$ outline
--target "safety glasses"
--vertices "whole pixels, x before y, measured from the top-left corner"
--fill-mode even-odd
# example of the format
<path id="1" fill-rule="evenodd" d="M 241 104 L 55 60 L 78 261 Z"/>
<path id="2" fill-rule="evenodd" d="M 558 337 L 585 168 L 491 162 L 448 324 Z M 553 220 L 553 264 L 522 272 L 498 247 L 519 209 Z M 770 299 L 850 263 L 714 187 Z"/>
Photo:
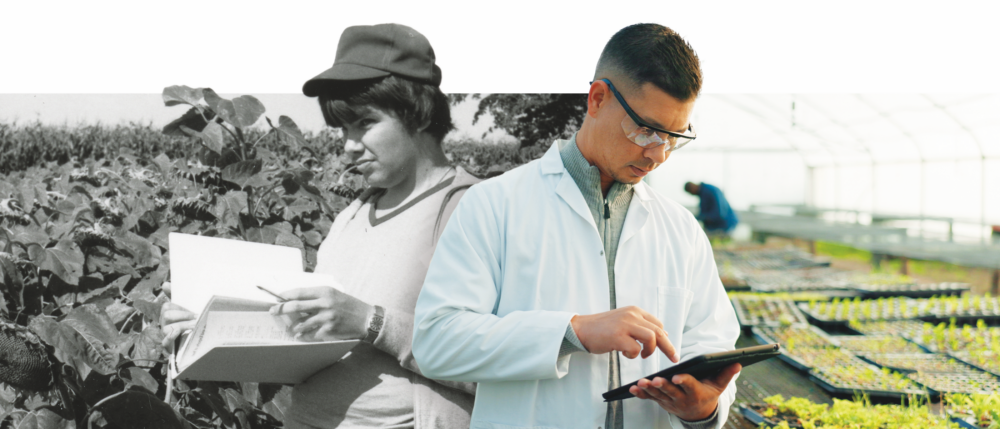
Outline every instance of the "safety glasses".
<path id="1" fill-rule="evenodd" d="M 689 125 L 687 135 L 654 127 L 647 124 L 633 111 L 611 82 L 607 79 L 600 79 L 607 84 L 618 101 L 627 113 L 621 124 L 624 132 L 629 140 L 641 147 L 655 147 L 664 144 L 668 145 L 667 152 L 679 149 L 696 138 L 693 127 Z"/>

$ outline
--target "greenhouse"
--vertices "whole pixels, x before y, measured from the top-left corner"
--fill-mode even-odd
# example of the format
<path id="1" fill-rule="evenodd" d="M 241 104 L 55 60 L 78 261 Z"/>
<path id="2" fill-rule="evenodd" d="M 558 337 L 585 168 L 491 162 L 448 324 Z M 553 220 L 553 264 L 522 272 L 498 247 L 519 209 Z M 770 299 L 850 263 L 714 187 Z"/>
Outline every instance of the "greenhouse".
<path id="1" fill-rule="evenodd" d="M 717 264 L 745 332 L 738 345 L 779 343 L 784 347 L 781 361 L 768 361 L 746 368 L 741 376 L 739 398 L 731 413 L 745 416 L 745 421 L 730 420 L 728 427 L 804 427 L 850 427 L 851 422 L 865 422 L 872 427 L 994 427 L 1000 424 L 1000 314 L 997 300 L 1000 272 L 1000 104 L 997 94 L 703 94 L 694 115 L 700 130 L 697 141 L 673 155 L 669 171 L 653 175 L 647 181 L 698 212 L 697 201 L 682 192 L 686 181 L 709 183 L 720 188 L 739 219 L 738 227 L 713 239 Z"/>

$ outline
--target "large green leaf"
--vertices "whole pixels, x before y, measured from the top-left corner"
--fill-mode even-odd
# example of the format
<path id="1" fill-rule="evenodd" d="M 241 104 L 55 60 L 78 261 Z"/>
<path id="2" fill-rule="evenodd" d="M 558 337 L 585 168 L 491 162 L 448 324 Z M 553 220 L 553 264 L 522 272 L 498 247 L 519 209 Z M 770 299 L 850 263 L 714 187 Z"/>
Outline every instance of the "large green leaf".
<path id="1" fill-rule="evenodd" d="M 104 419 L 116 426 L 122 428 L 165 429 L 180 429 L 184 428 L 181 418 L 169 405 L 154 395 L 142 389 L 132 389 L 110 396 L 93 408 L 92 412 L 100 412 Z"/>
<path id="2" fill-rule="evenodd" d="M 247 193 L 240 191 L 231 191 L 226 194 L 218 197 L 215 210 L 215 215 L 219 220 L 220 224 L 226 227 L 237 227 L 239 222 L 239 213 L 246 212 L 247 206 Z"/>
<path id="3" fill-rule="evenodd" d="M 298 248 L 300 251 L 304 251 L 305 249 L 304 245 L 301 239 L 293 234 L 284 232 L 279 234 L 275 239 L 274 245 L 286 246 Z"/>
<path id="4" fill-rule="evenodd" d="M 161 345 L 161 342 L 165 336 L 162 330 L 154 326 L 148 326 L 140 332 L 135 332 L 128 334 L 126 339 L 121 342 L 125 345 L 122 351 L 134 361 L 136 365 L 144 367 L 150 367 L 155 364 L 154 360 L 163 358 L 164 351 Z"/>
<path id="5" fill-rule="evenodd" d="M 120 230 L 115 236 L 115 240 L 119 247 L 127 248 L 131 254 L 131 259 L 135 267 L 151 267 L 160 265 L 162 255 L 162 251 L 148 240 L 128 230 Z"/>
<path id="6" fill-rule="evenodd" d="M 144 369 L 136 367 L 131 367 L 127 370 L 132 384 L 140 386 L 146 389 L 150 393 L 155 394 L 159 387 L 159 383 Z"/>
<path id="7" fill-rule="evenodd" d="M 294 201 L 286 203 L 284 216 L 285 220 L 290 220 L 298 216 L 300 217 L 304 214 L 312 213 L 314 211 L 319 210 L 319 206 L 313 201 L 307 198 L 303 198 L 295 198 Z"/>
<path id="8" fill-rule="evenodd" d="M 142 299 L 133 300 L 133 307 L 144 315 L 148 319 L 155 324 L 159 324 L 159 315 L 162 303 L 153 302 Z"/>
<path id="9" fill-rule="evenodd" d="M 69 285 L 77 285 L 83 272 L 84 255 L 75 242 L 68 239 L 63 239 L 58 242 L 55 247 L 39 250 L 39 247 L 33 246 L 29 247 L 29 254 L 32 260 L 40 269 L 50 271 Z"/>
<path id="10" fill-rule="evenodd" d="M 266 402 L 264 406 L 262 407 L 263 411 L 280 421 L 285 421 L 285 415 L 291 404 L 291 387 L 287 386 L 283 386 L 278 392 L 274 394 L 271 400 Z"/>
<path id="11" fill-rule="evenodd" d="M 263 165 L 261 159 L 254 159 L 252 160 L 242 161 L 231 164 L 222 169 L 221 174 L 224 180 L 237 184 L 241 188 L 245 187 L 248 181 L 255 175 L 261 172 Z"/>
<path id="12" fill-rule="evenodd" d="M 54 348 L 54 354 L 57 360 L 74 368 L 81 378 L 85 378 L 92 371 L 85 358 L 86 351 L 79 336 L 72 330 L 67 329 L 53 318 L 45 316 L 33 317 L 29 324 L 29 329 L 37 335 L 47 344 Z"/>
<path id="13" fill-rule="evenodd" d="M 253 227 L 247 229 L 248 241 L 270 244 L 274 244 L 279 235 L 286 234 L 291 235 L 293 232 L 293 228 L 291 224 L 287 222 L 280 222 L 275 224 L 266 225 L 260 228 Z"/>
<path id="14" fill-rule="evenodd" d="M 161 95 L 166 106 L 172 106 L 181 104 L 196 105 L 203 98 L 202 89 L 200 88 L 192 88 L 182 85 L 165 87 Z"/>
<path id="15" fill-rule="evenodd" d="M 154 163 L 150 165 L 155 165 L 158 169 L 160 173 L 164 178 L 171 173 L 171 167 L 173 164 L 169 157 L 164 153 L 162 153 L 153 159 Z"/>
<path id="16" fill-rule="evenodd" d="M 287 136 L 291 147 L 296 150 L 298 149 L 300 145 L 306 145 L 307 143 L 301 131 L 295 122 L 290 118 L 284 115 L 279 116 L 278 126 L 276 127 L 272 124 L 270 119 L 268 117 L 267 120 L 268 124 L 283 135 Z"/>
<path id="17" fill-rule="evenodd" d="M 184 125 L 180 125 L 180 129 L 189 135 L 195 136 L 201 138 L 204 144 L 212 151 L 221 154 L 224 148 L 225 143 L 224 141 L 222 125 L 219 124 L 213 121 L 208 123 L 201 131 L 194 130 Z"/>
<path id="18" fill-rule="evenodd" d="M 211 120 L 215 115 L 211 112 L 201 112 L 197 109 L 192 107 L 179 118 L 167 124 L 162 131 L 165 134 L 170 135 L 183 136 L 190 135 L 181 128 L 184 127 L 200 132 L 205 128 L 208 123 L 205 119 Z"/>
<path id="19" fill-rule="evenodd" d="M 64 419 L 54 412 L 47 408 L 41 408 L 29 413 L 22 418 L 15 428 L 18 429 L 72 429 L 76 427 L 73 421 Z"/>
<path id="20" fill-rule="evenodd" d="M 253 96 L 245 95 L 230 100 L 222 98 L 211 89 L 207 87 L 204 91 L 204 97 L 209 107 L 230 124 L 242 129 L 252 126 L 260 117 L 265 112 L 265 108 L 262 103 Z"/>
<path id="21" fill-rule="evenodd" d="M 83 358 L 91 368 L 102 374 L 109 374 L 115 370 L 119 357 L 113 348 L 118 344 L 120 337 L 113 322 L 104 311 L 91 304 L 86 304 L 71 311 L 59 324 L 74 333 L 83 341 L 78 344 L 85 350 Z"/>

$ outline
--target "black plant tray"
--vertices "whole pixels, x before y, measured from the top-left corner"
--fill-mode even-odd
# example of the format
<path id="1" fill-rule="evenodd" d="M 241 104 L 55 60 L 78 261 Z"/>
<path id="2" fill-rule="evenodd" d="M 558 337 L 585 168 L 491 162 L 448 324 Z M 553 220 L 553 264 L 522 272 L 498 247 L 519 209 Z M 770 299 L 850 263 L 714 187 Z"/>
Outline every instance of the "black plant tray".
<path id="1" fill-rule="evenodd" d="M 730 299 L 736 313 L 740 326 L 744 333 L 751 334 L 751 328 L 755 326 L 762 326 L 779 327 L 783 325 L 780 321 L 766 321 L 754 323 L 744 320 L 742 311 L 736 311 L 738 301 L 749 301 L 735 297 Z M 801 310 L 794 301 L 785 303 L 785 304 L 791 313 L 792 318 L 795 319 L 795 323 L 799 323 L 803 324 L 807 322 Z M 741 308 L 746 309 L 746 304 L 741 303 Z M 780 300 L 772 300 L 776 302 Z"/>
<path id="2" fill-rule="evenodd" d="M 779 420 L 774 418 L 769 418 L 765 417 L 760 413 L 745 404 L 739 404 L 739 411 L 744 417 L 755 425 L 759 426 L 763 423 L 770 427 L 779 426 Z M 800 423 L 786 420 L 790 428 L 799 429 L 803 427 Z"/>
<path id="3" fill-rule="evenodd" d="M 922 346 L 916 344 L 926 351 L 925 353 L 900 353 L 897 355 L 913 355 L 917 359 L 932 359 L 932 356 L 941 357 L 949 359 L 954 359 L 959 367 L 965 367 L 958 371 L 923 371 L 926 372 L 951 373 L 961 374 L 962 373 L 988 372 L 983 370 L 960 359 L 955 358 L 947 354 L 941 353 L 932 353 Z M 859 354 L 858 357 L 867 362 L 879 367 L 886 368 L 899 373 L 906 374 L 917 372 L 917 370 L 908 368 L 904 368 L 891 365 L 884 365 L 877 362 L 874 356 L 883 355 L 891 355 L 894 353 L 869 353 L 867 354 Z"/>
<path id="4" fill-rule="evenodd" d="M 961 428 L 966 429 L 986 429 L 976 425 L 968 422 L 963 418 L 957 416 L 951 415 L 949 417 L 951 421 L 958 424 Z"/>
<path id="5" fill-rule="evenodd" d="M 880 287 L 876 286 L 862 285 L 855 286 L 855 288 L 861 295 L 863 299 L 873 299 L 883 297 L 892 297 L 929 298 L 936 295 L 939 296 L 958 295 L 969 290 L 969 284 L 965 283 L 943 283 L 945 284 L 923 285 L 897 285 Z M 950 287 L 939 287 L 942 285 L 950 285 Z M 934 286 L 940 286 L 935 289 Z"/>
<path id="6" fill-rule="evenodd" d="M 786 354 L 786 351 L 783 346 L 782 353 L 776 357 L 798 370 L 807 373 L 811 368 L 797 358 Z M 752 334 L 755 340 L 762 344 L 770 344 L 777 343 L 777 341 L 760 332 L 756 328 L 752 329 Z"/>
<path id="7" fill-rule="evenodd" d="M 975 325 L 976 321 L 981 319 L 988 325 L 994 326 L 995 325 L 1000 324 L 1000 315 L 929 315 L 918 317 L 919 320 L 932 323 L 950 322 L 954 317 L 956 324 L 961 325 L 966 324 Z M 803 312 L 808 318 L 809 314 L 803 311 Z"/>
<path id="8" fill-rule="evenodd" d="M 949 353 L 945 353 L 949 356 L 953 358 L 957 361 L 965 364 L 973 368 L 990 374 L 996 377 L 1000 378 L 1000 371 L 996 371 L 985 368 L 974 363 L 970 361 L 970 359 L 957 355 Z"/>
<path id="9" fill-rule="evenodd" d="M 811 373 L 809 379 L 831 394 L 838 395 L 844 397 L 852 397 L 858 393 L 862 393 L 871 398 L 878 398 L 897 401 L 912 395 L 923 396 L 929 395 L 927 391 L 889 391 L 865 389 L 860 389 L 839 387 L 835 386 L 826 380 Z"/>

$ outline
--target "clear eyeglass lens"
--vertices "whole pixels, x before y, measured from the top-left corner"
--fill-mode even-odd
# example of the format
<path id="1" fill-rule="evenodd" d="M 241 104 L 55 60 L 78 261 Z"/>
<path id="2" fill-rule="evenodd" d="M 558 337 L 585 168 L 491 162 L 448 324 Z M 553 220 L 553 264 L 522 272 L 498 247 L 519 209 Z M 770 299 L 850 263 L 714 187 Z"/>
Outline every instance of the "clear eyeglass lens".
<path id="1" fill-rule="evenodd" d="M 664 144 L 668 144 L 668 151 L 676 150 L 685 145 L 692 140 L 691 138 L 677 137 L 669 134 L 656 132 L 646 127 L 642 127 L 636 124 L 627 114 L 622 122 L 622 127 L 625 132 L 628 139 L 634 143 L 642 147 L 654 147 Z"/>

